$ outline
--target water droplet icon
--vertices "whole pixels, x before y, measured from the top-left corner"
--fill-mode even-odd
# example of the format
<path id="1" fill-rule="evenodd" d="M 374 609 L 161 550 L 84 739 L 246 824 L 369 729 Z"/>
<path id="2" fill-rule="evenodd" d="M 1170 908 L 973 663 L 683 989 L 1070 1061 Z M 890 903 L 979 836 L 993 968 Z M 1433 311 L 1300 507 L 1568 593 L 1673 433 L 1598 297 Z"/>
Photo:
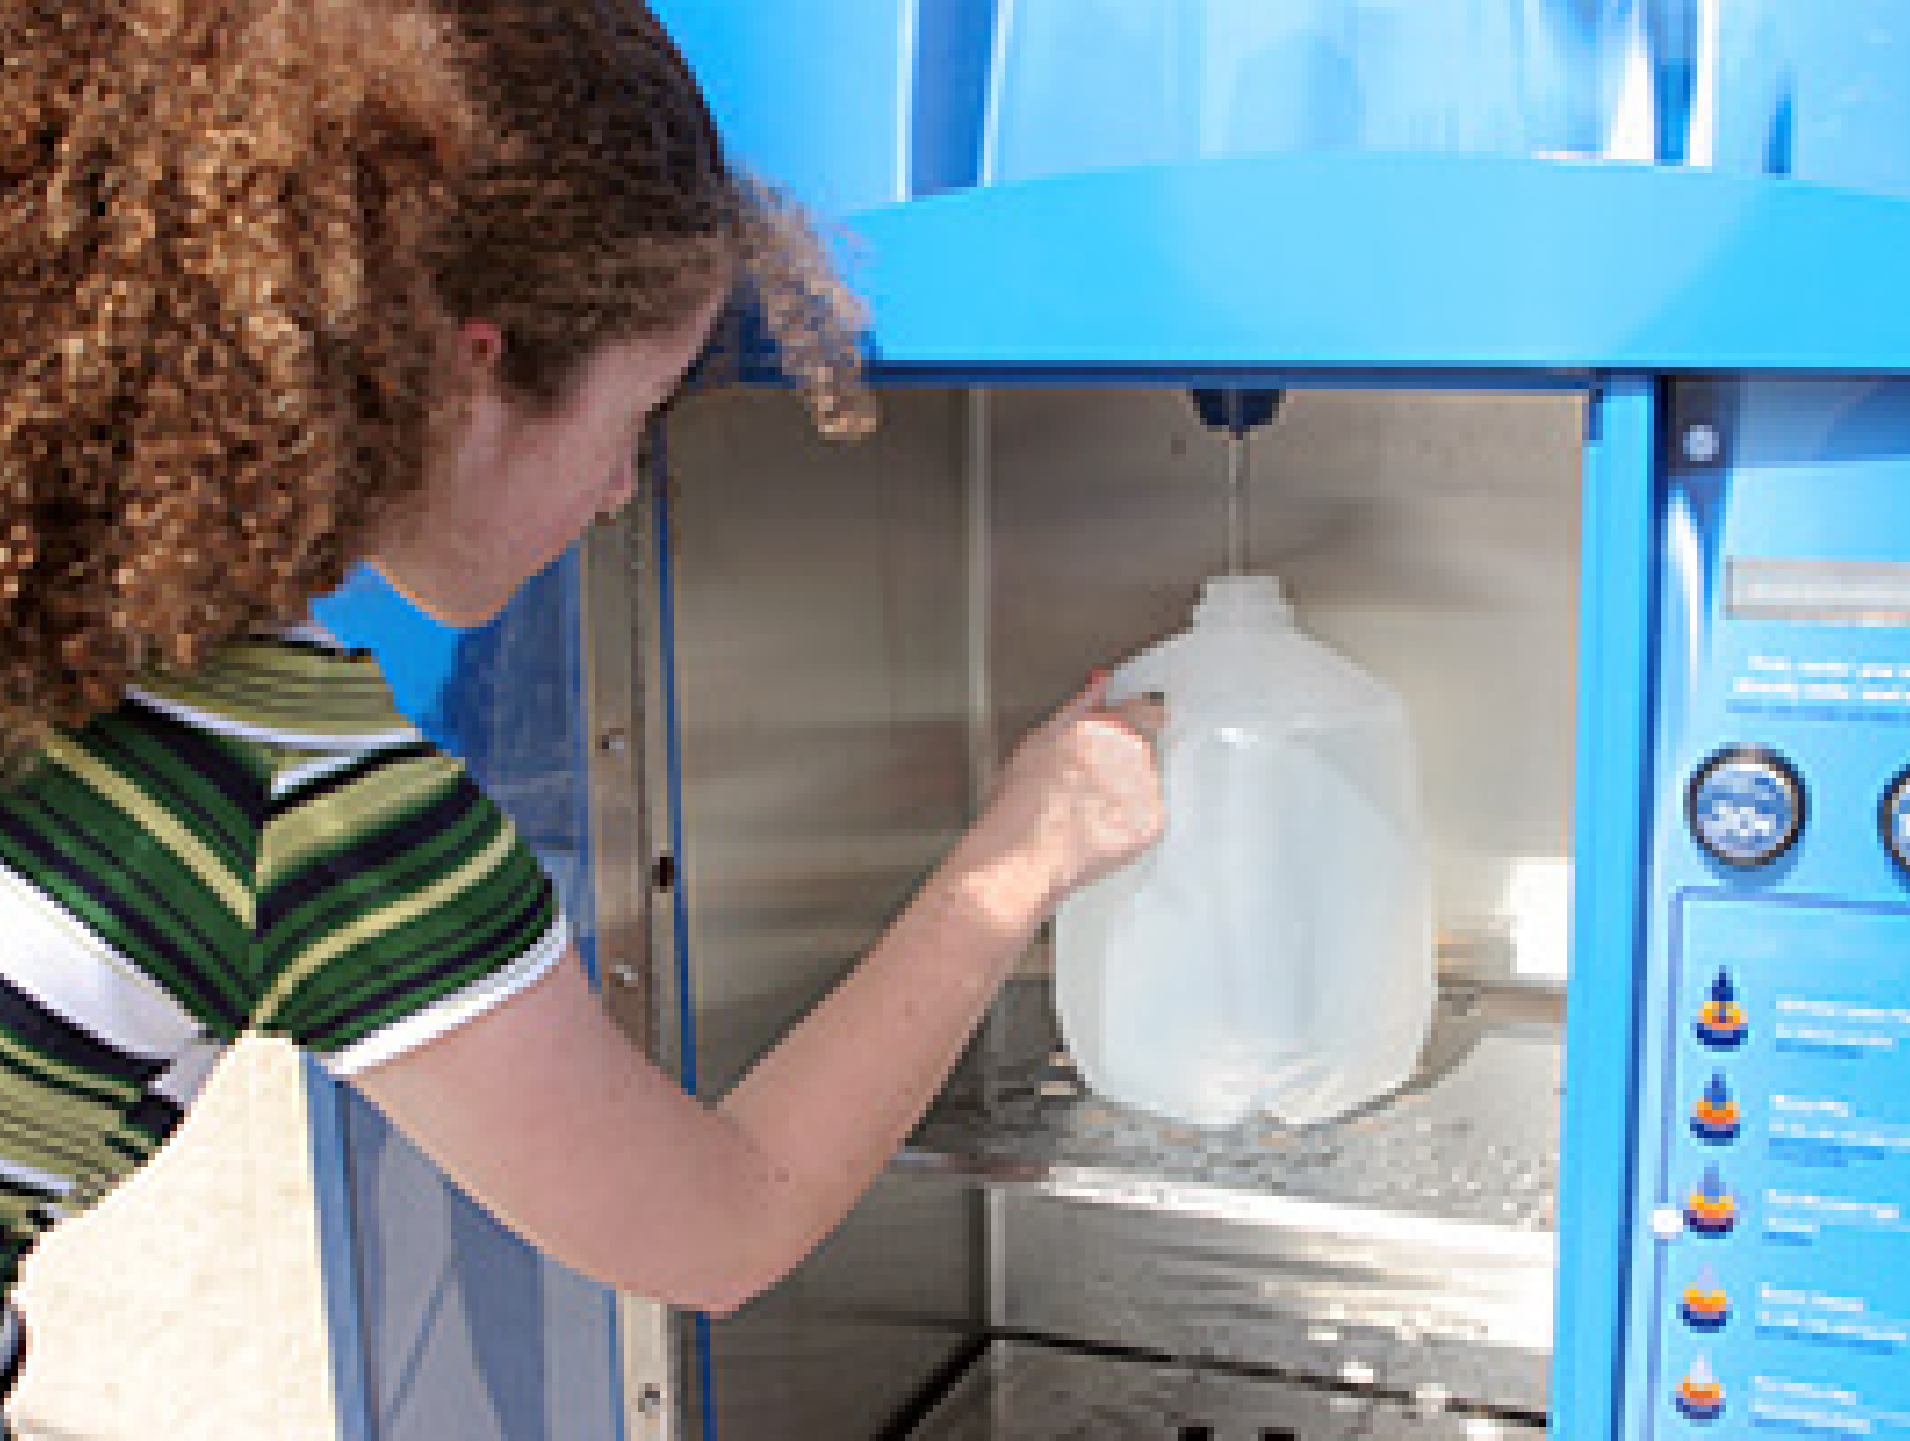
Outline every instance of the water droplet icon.
<path id="1" fill-rule="evenodd" d="M 1700 1354 L 1695 1358 L 1677 1387 L 1674 1400 L 1678 1410 L 1690 1420 L 1714 1420 L 1723 1412 L 1725 1397 L 1724 1388 L 1704 1355 Z"/>

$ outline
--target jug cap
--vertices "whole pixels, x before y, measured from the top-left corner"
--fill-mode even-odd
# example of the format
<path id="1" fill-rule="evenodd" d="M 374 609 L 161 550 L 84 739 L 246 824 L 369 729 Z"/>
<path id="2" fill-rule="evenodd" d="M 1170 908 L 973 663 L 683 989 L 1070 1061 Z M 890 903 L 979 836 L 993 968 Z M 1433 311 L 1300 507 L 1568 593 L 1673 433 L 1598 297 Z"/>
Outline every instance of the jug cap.
<path id="1" fill-rule="evenodd" d="M 1255 621 L 1261 624 L 1291 624 L 1292 608 L 1277 577 L 1268 573 L 1211 576 L 1204 584 L 1201 597 L 1193 612 L 1196 624 Z"/>

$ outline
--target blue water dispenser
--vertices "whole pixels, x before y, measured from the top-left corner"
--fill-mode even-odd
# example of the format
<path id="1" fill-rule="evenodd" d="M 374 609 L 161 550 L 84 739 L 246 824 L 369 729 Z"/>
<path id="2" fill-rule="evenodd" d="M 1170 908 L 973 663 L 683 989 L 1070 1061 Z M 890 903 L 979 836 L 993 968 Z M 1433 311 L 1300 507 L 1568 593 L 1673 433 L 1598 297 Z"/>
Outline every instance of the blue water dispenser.
<path id="1" fill-rule="evenodd" d="M 1659 537 L 1647 901 L 1634 967 L 1637 989 L 1629 1244 L 1626 1248 L 1619 1435 L 1660 1438 L 1689 1435 L 1694 1419 L 1726 1434 L 1895 1434 L 1910 1427 L 1910 1296 L 1899 1281 L 1904 1176 L 1902 953 L 1910 935 L 1904 770 L 1910 741 L 1910 613 L 1904 538 L 1910 514 L 1910 393 L 1897 381 L 1741 377 L 1680 380 L 1671 386 L 1664 420 Z M 1702 1273 L 1719 1322 L 1695 1324 L 1681 1302 Z M 1709 1409 L 1692 1402 L 1699 1367 Z"/>
<path id="2" fill-rule="evenodd" d="M 679 407 L 639 506 L 538 600 L 576 639 L 564 681 L 579 728 L 561 830 L 610 994 L 639 1037 L 711 1095 L 845 966 L 960 824 L 1004 742 L 1085 668 L 1165 634 L 1219 548 L 1224 473 L 1251 455 L 1252 548 L 1288 581 L 1304 618 L 1400 687 L 1422 732 L 1440 912 L 1441 1019 L 1412 1086 L 1324 1129 L 1245 1125 L 1218 1137 L 1152 1126 L 1084 1092 L 1053 1032 L 1040 953 L 1014 981 L 936 1113 L 852 1222 L 774 1294 L 720 1323 L 625 1298 L 587 1323 L 503 1306 L 462 1319 L 474 1354 L 543 1355 L 523 1378 L 446 1359 L 409 1390 L 364 1385 L 421 1351 L 431 1307 L 360 1278 L 388 1241 L 349 1135 L 329 1146 L 329 1275 L 363 1436 L 529 1435 L 555 1367 L 591 1377 L 563 1435 L 649 1438 L 1522 1437 L 1546 1428 L 1573 1441 L 1910 1434 L 1910 514 L 1910 11 L 1890 0 L 812 0 L 660 0 L 738 155 L 852 233 L 846 273 L 872 307 L 865 353 L 887 418 L 860 448 L 810 438 L 766 355 L 746 358 L 744 384 Z M 428 645 L 363 597 L 336 624 L 394 655 Z M 497 651 L 494 690 L 554 674 L 547 648 Z M 486 733 L 502 775 L 530 731 Z"/>

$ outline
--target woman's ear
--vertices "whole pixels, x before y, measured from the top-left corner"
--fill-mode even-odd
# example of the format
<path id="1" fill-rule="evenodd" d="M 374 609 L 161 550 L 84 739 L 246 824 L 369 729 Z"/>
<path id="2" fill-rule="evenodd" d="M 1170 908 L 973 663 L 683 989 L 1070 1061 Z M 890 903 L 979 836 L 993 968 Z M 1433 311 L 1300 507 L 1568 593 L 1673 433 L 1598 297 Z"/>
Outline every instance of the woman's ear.
<path id="1" fill-rule="evenodd" d="M 480 376 L 494 377 L 502 356 L 504 341 L 500 328 L 490 320 L 470 319 L 458 323 L 456 335 L 456 348 L 459 359 L 473 378 Z"/>
<path id="2" fill-rule="evenodd" d="M 498 375 L 505 343 L 500 327 L 491 321 L 476 319 L 452 323 L 447 319 L 438 332 L 435 362 L 437 372 L 434 411 L 438 425 L 449 423 L 461 430 L 471 420 L 475 399 L 499 390 Z"/>

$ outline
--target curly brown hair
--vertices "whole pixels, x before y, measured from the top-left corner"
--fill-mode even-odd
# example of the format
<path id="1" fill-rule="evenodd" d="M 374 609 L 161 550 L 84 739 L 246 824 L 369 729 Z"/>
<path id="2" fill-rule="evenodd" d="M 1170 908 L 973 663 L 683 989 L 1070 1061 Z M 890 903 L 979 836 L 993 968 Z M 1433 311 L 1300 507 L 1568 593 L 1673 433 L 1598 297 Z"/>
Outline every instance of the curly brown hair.
<path id="1" fill-rule="evenodd" d="M 859 383 L 855 340 L 863 315 L 800 206 L 730 163 L 692 71 L 657 20 L 638 0 L 442 0 L 470 45 L 480 93 L 505 145 L 476 175 L 433 247 L 434 274 L 447 306 L 460 317 L 482 316 L 499 323 L 506 341 L 501 374 L 525 399 L 549 404 L 563 395 L 596 344 L 678 324 L 724 283 L 754 303 L 777 347 L 780 368 L 802 386 L 818 424 L 828 434 L 859 434 L 874 420 L 869 398 Z"/>
<path id="2" fill-rule="evenodd" d="M 505 335 L 502 376 L 528 406 L 558 402 L 597 344 L 680 323 L 721 284 L 748 290 L 825 431 L 860 432 L 872 417 L 855 368 L 860 313 L 800 211 L 728 162 L 692 74 L 658 23 L 636 0 L 0 0 L 0 756 L 110 706 L 144 665 L 192 666 L 226 639 L 301 617 L 312 598 L 334 588 L 383 520 L 418 491 L 438 392 L 432 360 L 447 319 L 489 318 Z"/>

